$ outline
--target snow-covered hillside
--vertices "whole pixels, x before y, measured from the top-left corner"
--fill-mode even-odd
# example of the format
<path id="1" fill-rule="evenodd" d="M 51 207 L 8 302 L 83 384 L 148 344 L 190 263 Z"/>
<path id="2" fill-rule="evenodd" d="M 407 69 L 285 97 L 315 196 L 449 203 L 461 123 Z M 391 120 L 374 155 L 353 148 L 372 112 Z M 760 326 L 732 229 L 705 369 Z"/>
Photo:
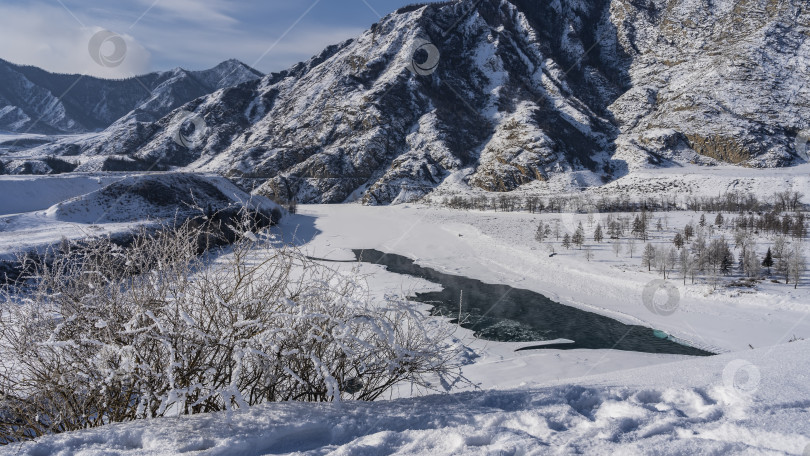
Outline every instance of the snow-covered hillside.
<path id="1" fill-rule="evenodd" d="M 19 176 L 1 176 L 0 189 L 5 196 L 0 205 L 0 260 L 10 261 L 16 254 L 34 250 L 40 251 L 59 242 L 61 238 L 78 239 L 103 235 L 117 235 L 129 233 L 135 226 L 158 223 L 173 219 L 182 220 L 190 216 L 200 215 L 200 210 L 220 211 L 229 208 L 247 206 L 266 214 L 281 210 L 276 204 L 263 197 L 247 194 L 222 176 L 175 173 L 133 174 L 108 174 L 23 177 Z"/>
<path id="2" fill-rule="evenodd" d="M 487 0 L 479 2 L 454 1 L 404 8 L 387 16 L 358 38 L 328 47 L 320 54 L 288 70 L 199 98 L 157 121 L 118 123 L 96 137 L 63 142 L 34 150 L 39 156 L 79 154 L 69 158 L 87 172 L 104 166 L 98 156 L 128 156 L 131 169 L 170 165 L 227 174 L 268 195 L 305 202 L 335 203 L 360 199 L 369 204 L 411 201 L 448 182 L 461 182 L 469 188 L 500 192 L 530 187 L 548 188 L 560 179 L 574 179 L 578 186 L 596 187 L 638 170 L 687 163 L 706 165 L 729 163 L 756 168 L 786 166 L 807 161 L 807 131 L 808 75 L 807 9 L 794 2 L 657 0 L 639 1 L 620 0 L 535 2 L 523 0 Z M 188 111 L 200 119 L 201 139 L 190 148 L 175 140 Z"/>

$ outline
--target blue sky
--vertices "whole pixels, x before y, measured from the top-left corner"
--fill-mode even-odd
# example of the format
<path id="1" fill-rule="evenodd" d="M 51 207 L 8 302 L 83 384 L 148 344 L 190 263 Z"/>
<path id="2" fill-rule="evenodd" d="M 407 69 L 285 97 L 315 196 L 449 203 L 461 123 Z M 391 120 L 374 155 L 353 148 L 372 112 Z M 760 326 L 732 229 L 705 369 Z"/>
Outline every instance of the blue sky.
<path id="1" fill-rule="evenodd" d="M 384 15 L 415 1 L 411 0 L 104 0 L 0 0 L 0 57 L 16 63 L 36 65 L 51 71 L 88 74 L 105 77 L 121 77 L 180 66 L 190 69 L 204 69 L 230 58 L 236 58 L 264 72 L 281 70 L 318 52 L 326 46 L 358 35 Z M 126 54 L 122 63 L 113 67 L 100 66 L 91 57 L 87 46 L 94 34 L 105 29 L 121 36 L 126 44 Z"/>

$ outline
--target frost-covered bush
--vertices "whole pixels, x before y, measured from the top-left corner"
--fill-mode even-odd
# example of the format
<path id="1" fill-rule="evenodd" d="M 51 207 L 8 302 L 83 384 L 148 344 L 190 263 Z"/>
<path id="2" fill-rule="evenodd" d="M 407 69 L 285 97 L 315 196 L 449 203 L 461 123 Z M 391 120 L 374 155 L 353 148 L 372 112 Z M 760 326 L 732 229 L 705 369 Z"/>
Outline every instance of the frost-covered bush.
<path id="1" fill-rule="evenodd" d="M 4 289 L 0 325 L 0 438 L 6 443 L 36 436 L 149 417 L 227 410 L 269 401 L 329 401 L 347 397 L 371 401 L 403 381 L 427 387 L 438 377 L 455 374 L 456 349 L 448 342 L 451 325 L 428 317 L 404 300 L 389 297 L 379 303 L 371 300 L 357 273 L 342 273 L 312 262 L 292 247 L 278 247 L 271 236 L 246 230 L 226 252 L 197 256 L 203 228 L 186 224 L 181 227 L 141 233 L 131 245 L 122 249 L 106 238 L 78 243 L 66 242 L 45 261 L 26 262 L 28 281 Z"/>

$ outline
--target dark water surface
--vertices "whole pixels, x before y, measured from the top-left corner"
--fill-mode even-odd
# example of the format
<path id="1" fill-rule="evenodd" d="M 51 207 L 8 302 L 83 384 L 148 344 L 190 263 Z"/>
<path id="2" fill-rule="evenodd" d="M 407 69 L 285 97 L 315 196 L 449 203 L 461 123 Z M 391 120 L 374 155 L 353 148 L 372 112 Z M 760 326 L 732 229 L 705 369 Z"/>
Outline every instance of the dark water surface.
<path id="1" fill-rule="evenodd" d="M 560 349 L 612 349 L 629 351 L 700 356 L 708 356 L 714 353 L 678 343 L 666 338 L 666 334 L 643 326 L 624 324 L 608 317 L 557 303 L 539 293 L 498 284 L 489 284 L 465 277 L 446 274 L 417 265 L 407 257 L 373 250 L 352 250 L 359 261 L 383 265 L 391 272 L 419 277 L 441 285 L 444 290 L 437 292 L 417 293 L 413 300 L 432 305 L 434 315 L 448 316 L 457 320 L 459 313 L 459 299 L 463 292 L 461 312 L 462 327 L 472 330 L 477 337 L 488 340 L 515 342 L 535 342 L 559 339 L 567 339 L 575 342 L 524 347 L 520 350 L 549 348 Z"/>

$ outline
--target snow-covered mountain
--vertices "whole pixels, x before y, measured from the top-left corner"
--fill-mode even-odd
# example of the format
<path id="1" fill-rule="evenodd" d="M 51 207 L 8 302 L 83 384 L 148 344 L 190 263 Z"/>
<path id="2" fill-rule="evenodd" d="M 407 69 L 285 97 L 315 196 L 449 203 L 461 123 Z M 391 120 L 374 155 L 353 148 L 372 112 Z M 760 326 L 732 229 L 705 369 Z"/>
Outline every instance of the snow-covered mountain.
<path id="1" fill-rule="evenodd" d="M 134 118 L 140 121 L 155 121 L 191 100 L 211 93 L 219 89 L 262 77 L 261 73 L 236 60 L 223 62 L 211 69 L 200 71 L 189 71 L 179 68 L 169 71 L 153 73 L 121 80 L 109 80 L 77 75 L 54 74 L 35 67 L 15 65 L 0 59 L 0 131 L 43 133 L 80 133 L 104 129 L 123 118 Z"/>
<path id="2" fill-rule="evenodd" d="M 797 138 L 810 124 L 804 109 L 809 104 L 810 14 L 799 2 L 763 0 L 548 0 L 465 0 L 407 7 L 387 16 L 358 38 L 326 48 L 321 54 L 286 71 L 218 91 L 195 100 L 156 122 L 137 119 L 117 123 L 97 137 L 42 148 L 41 153 L 77 153 L 83 157 L 126 156 L 136 165 L 151 164 L 222 173 L 260 187 L 259 192 L 283 199 L 331 203 L 357 199 L 372 204 L 406 201 L 427 193 L 449 178 L 488 191 L 506 191 L 566 173 L 576 176 L 577 185 L 592 186 L 613 180 L 636 168 L 668 165 L 671 160 L 708 164 L 720 161 L 752 167 L 786 166 L 807 159 L 797 152 Z M 205 122 L 204 138 L 197 147 L 187 148 L 177 137 L 189 110 Z M 97 170 L 99 161 L 93 158 L 78 169 Z"/>

